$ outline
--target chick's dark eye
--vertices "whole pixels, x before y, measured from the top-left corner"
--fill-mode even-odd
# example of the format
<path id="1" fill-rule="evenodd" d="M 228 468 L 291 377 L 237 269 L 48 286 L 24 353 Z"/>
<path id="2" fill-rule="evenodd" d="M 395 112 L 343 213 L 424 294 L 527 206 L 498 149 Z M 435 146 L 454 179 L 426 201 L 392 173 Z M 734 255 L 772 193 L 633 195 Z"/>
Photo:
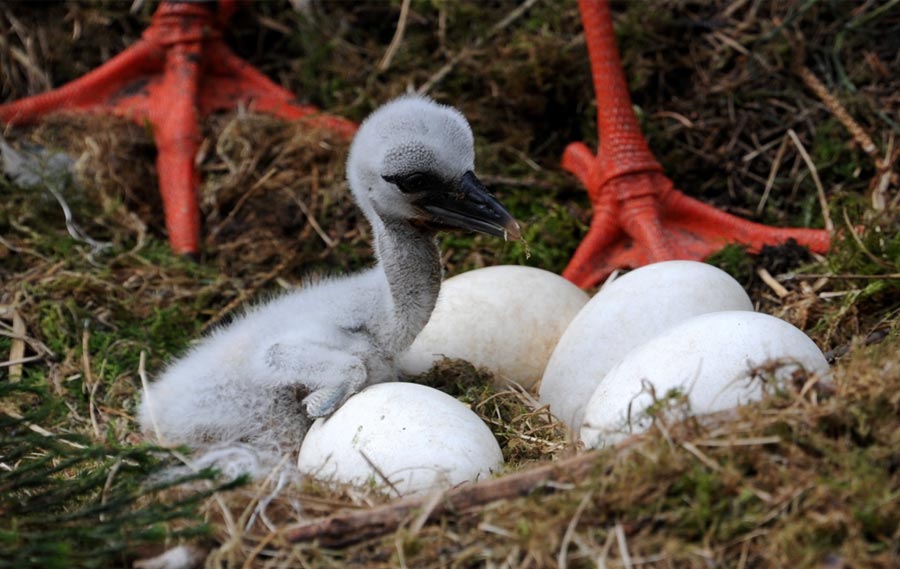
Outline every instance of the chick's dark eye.
<path id="1" fill-rule="evenodd" d="M 435 175 L 425 172 L 414 172 L 409 174 L 388 176 L 384 176 L 385 180 L 396 185 L 403 193 L 417 193 L 426 191 L 435 187 L 440 182 Z"/>
<path id="2" fill-rule="evenodd" d="M 424 190 L 426 185 L 427 179 L 427 175 L 418 172 L 408 175 L 404 181 L 404 186 L 414 191 Z"/>

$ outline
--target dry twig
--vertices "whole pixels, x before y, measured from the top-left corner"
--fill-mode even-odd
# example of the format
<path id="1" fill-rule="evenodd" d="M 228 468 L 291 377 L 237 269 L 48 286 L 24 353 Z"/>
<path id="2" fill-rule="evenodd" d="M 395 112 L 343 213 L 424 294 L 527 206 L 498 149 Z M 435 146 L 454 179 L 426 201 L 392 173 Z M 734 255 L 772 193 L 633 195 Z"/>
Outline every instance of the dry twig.
<path id="1" fill-rule="evenodd" d="M 287 540 L 293 542 L 316 541 L 325 546 L 345 546 L 392 532 L 412 514 L 431 508 L 427 520 L 433 520 L 446 513 L 463 511 L 495 501 L 525 496 L 542 488 L 550 488 L 552 484 L 581 481 L 595 469 L 599 452 L 593 451 L 571 458 L 500 478 L 463 486 L 447 492 L 443 502 L 432 508 L 428 502 L 432 497 L 409 497 L 368 510 L 338 513 L 322 520 L 285 529 L 284 534 Z M 626 448 L 637 438 L 633 437 L 621 443 L 617 448 Z"/>
<path id="2" fill-rule="evenodd" d="M 756 272 L 763 282 L 781 299 L 785 298 L 790 294 L 788 290 L 771 275 L 764 267 L 760 267 Z"/>

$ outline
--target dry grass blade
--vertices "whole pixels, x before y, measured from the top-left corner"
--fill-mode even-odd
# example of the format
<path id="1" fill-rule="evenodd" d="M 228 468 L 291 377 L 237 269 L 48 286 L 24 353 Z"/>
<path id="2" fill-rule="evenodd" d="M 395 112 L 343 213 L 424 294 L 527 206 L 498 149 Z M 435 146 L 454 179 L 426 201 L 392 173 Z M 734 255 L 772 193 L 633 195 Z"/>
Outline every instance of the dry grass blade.
<path id="1" fill-rule="evenodd" d="M 60 437 L 39 425 L 31 423 L 27 423 L 27 427 L 34 432 L 45 437 L 50 437 L 57 438 L 64 444 L 73 448 L 81 450 L 86 448 L 86 446 L 76 442 Z M 22 420 L 23 416 L 19 413 L 10 409 L 3 409 L 3 413 L 8 415 L 17 420 Z"/>
<path id="2" fill-rule="evenodd" d="M 90 329 L 86 321 L 83 326 L 82 337 L 82 371 L 84 378 L 84 384 L 89 393 L 88 408 L 91 424 L 95 435 L 99 440 L 101 436 L 99 425 L 97 418 L 97 412 L 95 398 L 96 391 L 98 387 L 98 382 L 94 379 L 90 355 Z"/>
<path id="3" fill-rule="evenodd" d="M 427 523 L 429 519 L 433 516 L 436 509 L 445 498 L 446 492 L 441 491 L 437 492 L 433 492 L 428 499 L 424 502 L 420 512 L 410 525 L 409 530 L 412 538 L 419 534 Z"/>
<path id="4" fill-rule="evenodd" d="M 583 513 L 593 496 L 593 491 L 588 491 L 581 500 L 573 515 L 571 520 L 567 526 L 565 531 L 557 558 L 557 564 L 560 569 L 566 569 L 568 566 L 568 555 L 567 551 L 576 529 L 578 523 Z"/>
<path id="5" fill-rule="evenodd" d="M 760 215 L 764 209 L 772 188 L 779 168 L 785 152 L 786 151 L 789 138 L 787 134 L 785 134 L 778 148 L 767 178 L 762 196 L 756 210 L 756 214 Z"/>
<path id="6" fill-rule="evenodd" d="M 7 313 L 11 313 L 12 327 L 12 337 L 8 360 L 5 365 L 9 366 L 9 381 L 14 382 L 20 381 L 22 377 L 23 367 L 22 367 L 25 362 L 25 352 L 26 346 L 25 339 L 26 329 L 24 321 L 15 307 L 8 307 Z"/>
<path id="7" fill-rule="evenodd" d="M 748 446 L 771 444 L 777 444 L 781 442 L 781 438 L 777 436 L 771 436 L 769 437 L 759 437 L 743 439 L 713 440 L 706 440 L 696 441 L 696 444 L 700 446 L 721 447 Z"/>
<path id="8" fill-rule="evenodd" d="M 31 362 L 40 360 L 42 358 L 39 356 L 31 356 L 18 359 L 11 359 L 5 362 L 0 362 L 0 368 L 11 367 L 9 368 L 13 369 L 23 364 Z"/>
<path id="9" fill-rule="evenodd" d="M 805 162 L 814 181 L 818 194 L 819 201 L 826 230 L 832 233 L 834 232 L 834 225 L 830 216 L 828 203 L 824 188 L 818 174 L 817 168 L 809 155 L 806 149 L 793 129 L 789 129 L 788 134 Z"/>
<path id="10" fill-rule="evenodd" d="M 615 536 L 623 566 L 627 569 L 632 569 L 633 565 L 626 538 L 623 526 L 619 523 L 616 523 L 615 528 Z"/>
<path id="11" fill-rule="evenodd" d="M 720 473 L 722 467 L 697 448 L 692 442 L 684 442 L 680 445 L 687 451 L 698 459 L 709 468 Z"/>
<path id="12" fill-rule="evenodd" d="M 401 7 L 397 25 L 394 35 L 383 57 L 377 67 L 379 71 L 386 71 L 390 66 L 392 61 L 402 42 L 407 22 L 411 0 L 403 0 Z"/>
<path id="13" fill-rule="evenodd" d="M 857 229 L 853 225 L 849 218 L 849 215 L 845 207 L 842 211 L 843 218 L 847 231 L 860 251 L 864 253 L 871 261 L 877 265 L 887 269 L 893 268 L 892 264 L 884 259 L 880 258 L 870 251 L 858 233 Z"/>
<path id="14" fill-rule="evenodd" d="M 155 438 L 161 445 L 167 445 L 166 439 L 162 435 L 159 429 L 155 415 L 153 402 L 149 397 L 149 383 L 146 371 L 146 352 L 142 350 L 139 357 L 139 362 L 138 375 L 140 379 L 142 390 L 142 397 L 149 402 L 148 406 L 151 423 L 153 427 Z"/>

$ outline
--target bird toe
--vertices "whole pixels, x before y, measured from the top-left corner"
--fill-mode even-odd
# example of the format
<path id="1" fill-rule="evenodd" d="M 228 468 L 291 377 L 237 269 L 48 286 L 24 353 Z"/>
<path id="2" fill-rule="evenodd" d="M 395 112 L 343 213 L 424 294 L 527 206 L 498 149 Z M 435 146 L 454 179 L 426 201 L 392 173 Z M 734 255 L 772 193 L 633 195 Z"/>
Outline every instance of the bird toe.
<path id="1" fill-rule="evenodd" d="M 344 387 L 335 387 L 316 390 L 303 399 L 303 403 L 308 415 L 313 418 L 324 417 L 331 415 L 353 393 Z"/>

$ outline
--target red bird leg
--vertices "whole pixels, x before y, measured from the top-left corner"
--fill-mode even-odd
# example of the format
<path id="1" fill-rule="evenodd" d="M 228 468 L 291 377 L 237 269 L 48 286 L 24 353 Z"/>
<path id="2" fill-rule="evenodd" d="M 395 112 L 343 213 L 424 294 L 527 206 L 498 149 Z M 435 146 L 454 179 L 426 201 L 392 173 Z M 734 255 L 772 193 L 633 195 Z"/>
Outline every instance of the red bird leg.
<path id="1" fill-rule="evenodd" d="M 244 60 L 237 56 L 219 39 L 208 44 L 206 51 L 209 70 L 201 92 L 200 101 L 201 114 L 208 114 L 215 111 L 234 108 L 238 103 L 247 103 L 256 111 L 268 113 L 287 120 L 304 120 L 313 126 L 330 130 L 350 140 L 356 131 L 358 125 L 341 117 L 325 114 L 315 107 L 298 103 L 295 95 L 272 81 Z"/>
<path id="2" fill-rule="evenodd" d="M 162 1 L 154 14 L 153 20 L 139 41 L 97 69 L 53 91 L 0 106 L 0 121 L 11 124 L 34 122 L 48 113 L 63 111 L 107 111 L 152 128 L 158 149 L 157 167 L 171 245 L 177 253 L 195 254 L 199 249 L 200 212 L 197 202 L 198 175 L 194 163 L 200 139 L 198 118 L 213 112 L 245 105 L 289 119 L 302 119 L 350 138 L 357 128 L 351 121 L 319 113 L 315 107 L 299 105 L 293 94 L 277 85 L 232 53 L 222 39 L 221 31 L 236 7 L 235 0 L 219 0 L 214 11 L 210 3 Z"/>
<path id="3" fill-rule="evenodd" d="M 598 150 L 596 160 L 597 175 L 593 186 L 589 191 L 599 192 L 602 185 L 614 178 L 655 171 L 662 172 L 662 168 L 649 149 L 632 108 L 632 103 L 615 41 L 615 33 L 608 4 L 601 0 L 579 0 L 588 50 L 598 112 Z M 645 193 L 655 193 L 648 187 Z"/>
<path id="4" fill-rule="evenodd" d="M 122 84 L 129 84 L 143 76 L 149 67 L 162 68 L 165 60 L 165 51 L 156 43 L 141 39 L 127 50 L 111 59 L 102 66 L 54 90 L 0 105 L 0 121 L 10 125 L 30 124 L 51 113 L 67 110 L 89 110 L 105 104 L 112 95 L 120 90 Z"/>
<path id="5" fill-rule="evenodd" d="M 688 197 L 675 189 L 650 151 L 633 110 L 616 43 L 610 10 L 606 0 L 579 0 L 598 109 L 598 151 L 595 157 L 581 142 L 568 145 L 561 165 L 576 176 L 587 189 L 593 208 L 592 225 L 562 275 L 582 287 L 594 286 L 617 268 L 632 267 L 669 259 L 702 259 L 728 243 L 742 243 L 755 252 L 767 244 L 781 243 L 793 238 L 817 252 L 827 252 L 831 237 L 827 231 L 795 228 L 774 228 L 744 220 Z"/>
<path id="6" fill-rule="evenodd" d="M 195 168 L 195 159 L 201 138 L 198 125 L 199 114 L 196 107 L 201 49 L 199 42 L 184 42 L 171 47 L 168 52 L 164 78 L 158 90 L 157 100 L 171 101 L 167 107 L 152 108 L 155 140 L 158 152 L 157 159 L 157 170 L 170 244 L 175 253 L 193 255 L 199 251 L 200 215 L 196 190 L 199 185 L 199 177 Z"/>
<path id="7" fill-rule="evenodd" d="M 675 223 L 683 225 L 695 234 L 703 236 L 710 243 L 720 242 L 720 246 L 729 243 L 738 243 L 745 246 L 753 253 L 758 253 L 764 246 L 786 242 L 791 239 L 817 253 L 827 253 L 830 247 L 832 236 L 828 231 L 819 229 L 799 228 L 780 228 L 757 223 L 729 214 L 677 191 L 673 191 L 666 200 L 665 205 Z M 718 246 L 702 257 L 718 250 Z"/>

